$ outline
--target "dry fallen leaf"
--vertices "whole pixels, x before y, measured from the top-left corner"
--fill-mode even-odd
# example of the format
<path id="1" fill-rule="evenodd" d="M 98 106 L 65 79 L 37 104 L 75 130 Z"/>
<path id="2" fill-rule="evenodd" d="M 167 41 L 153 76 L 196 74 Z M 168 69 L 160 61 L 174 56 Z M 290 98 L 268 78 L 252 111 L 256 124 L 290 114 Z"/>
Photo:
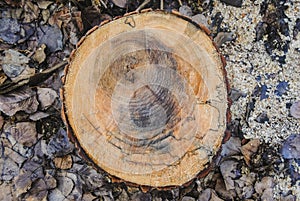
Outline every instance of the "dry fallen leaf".
<path id="1" fill-rule="evenodd" d="M 12 124 L 6 124 L 4 127 L 5 132 L 7 132 L 11 134 L 17 142 L 25 146 L 30 147 L 36 143 L 37 139 L 37 134 L 36 127 L 34 122 L 18 122 L 20 123 Z"/>
<path id="2" fill-rule="evenodd" d="M 36 92 L 29 88 L 27 88 L 22 90 L 11 92 L 9 93 L 4 95 L 0 95 L 0 110 L 4 113 L 9 116 L 13 116 L 16 112 L 20 111 L 24 111 L 29 114 L 37 111 L 38 105 L 39 104 L 36 97 Z"/>
<path id="3" fill-rule="evenodd" d="M 127 0 L 112 0 L 113 3 L 117 6 L 121 8 L 125 8 L 127 4 Z"/>
<path id="4" fill-rule="evenodd" d="M 66 170 L 64 169 L 69 169 L 71 168 L 73 163 L 72 157 L 71 155 L 67 155 L 62 157 L 57 157 L 53 159 L 54 164 L 56 168 L 62 169 Z"/>
<path id="5" fill-rule="evenodd" d="M 241 147 L 241 151 L 244 156 L 245 161 L 248 166 L 250 165 L 251 158 L 254 153 L 256 153 L 260 144 L 260 140 L 258 139 L 254 139 L 250 141 L 246 144 Z"/>
<path id="6" fill-rule="evenodd" d="M 10 50 L 5 50 L 4 53 L 5 56 L 1 58 L 2 67 L 3 71 L 13 82 L 17 82 L 23 79 L 29 78 L 31 76 L 35 73 L 35 69 L 28 66 L 29 58 L 15 50 L 9 49 Z"/>
<path id="7" fill-rule="evenodd" d="M 40 64 L 46 59 L 46 55 L 44 51 L 45 51 L 46 45 L 44 44 L 40 44 L 42 45 L 38 48 L 33 56 L 33 60 L 34 60 Z"/>
<path id="8" fill-rule="evenodd" d="M 38 99 L 40 103 L 41 109 L 44 110 L 50 107 L 58 97 L 57 93 L 52 89 L 50 88 L 42 88 L 38 87 L 37 90 Z"/>

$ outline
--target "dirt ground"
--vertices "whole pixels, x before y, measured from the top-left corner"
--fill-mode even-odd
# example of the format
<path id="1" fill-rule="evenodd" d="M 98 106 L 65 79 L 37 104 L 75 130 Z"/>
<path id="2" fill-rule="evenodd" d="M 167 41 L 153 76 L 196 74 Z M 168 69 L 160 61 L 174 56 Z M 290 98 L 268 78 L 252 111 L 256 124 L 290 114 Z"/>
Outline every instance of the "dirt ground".
<path id="1" fill-rule="evenodd" d="M 300 200 L 300 41 L 300 2 L 296 0 L 205 0 L 201 1 L 179 0 L 152 1 L 114 0 L 58 0 L 54 1 L 40 0 L 5 0 L 0 2 L 0 157 L 0 200 L 120 200 L 151 200 L 155 201 L 172 200 L 192 201 L 197 200 L 284 200 L 289 201 Z M 120 183 L 113 183 L 108 174 L 95 168 L 87 161 L 82 158 L 67 135 L 65 126 L 61 118 L 61 109 L 60 90 L 62 86 L 61 78 L 64 74 L 63 70 L 72 51 L 80 39 L 88 30 L 106 20 L 111 20 L 128 12 L 139 10 L 144 8 L 163 9 L 167 12 L 175 10 L 208 27 L 214 40 L 227 61 L 226 70 L 231 89 L 229 95 L 233 102 L 231 107 L 232 121 L 228 126 L 232 136 L 223 148 L 214 168 L 205 178 L 195 178 L 190 185 L 166 190 L 152 189 L 146 193 L 143 189 Z"/>

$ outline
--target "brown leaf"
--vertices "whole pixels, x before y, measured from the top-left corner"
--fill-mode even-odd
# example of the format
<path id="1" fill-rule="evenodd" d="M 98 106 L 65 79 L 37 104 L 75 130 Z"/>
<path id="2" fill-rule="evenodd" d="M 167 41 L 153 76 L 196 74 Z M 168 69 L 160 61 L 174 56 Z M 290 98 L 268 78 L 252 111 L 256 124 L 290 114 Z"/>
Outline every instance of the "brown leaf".
<path id="1" fill-rule="evenodd" d="M 36 129 L 35 124 L 34 122 L 19 122 L 21 123 L 11 124 L 5 125 L 5 131 L 11 133 L 11 134 L 15 139 L 17 142 L 25 146 L 30 147 L 37 142 L 37 133 Z"/>
<path id="2" fill-rule="evenodd" d="M 32 90 L 28 88 L 26 88 L 26 89 L 8 93 L 9 94 L 4 95 L 0 95 L 0 110 L 4 113 L 9 116 L 13 116 L 16 112 L 20 111 L 24 111 L 29 114 L 37 111 L 38 106 L 38 102 L 36 98 L 36 93 Z"/>
<path id="3" fill-rule="evenodd" d="M 56 168 L 63 169 L 70 169 L 72 167 L 73 161 L 71 155 L 67 155 L 62 157 L 57 157 L 53 159 L 54 164 Z"/>
<path id="4" fill-rule="evenodd" d="M 250 141 L 246 144 L 242 146 L 241 151 L 244 156 L 245 161 L 248 166 L 250 165 L 250 161 L 253 154 L 256 153 L 260 144 L 260 143 L 259 139 L 254 139 Z"/>

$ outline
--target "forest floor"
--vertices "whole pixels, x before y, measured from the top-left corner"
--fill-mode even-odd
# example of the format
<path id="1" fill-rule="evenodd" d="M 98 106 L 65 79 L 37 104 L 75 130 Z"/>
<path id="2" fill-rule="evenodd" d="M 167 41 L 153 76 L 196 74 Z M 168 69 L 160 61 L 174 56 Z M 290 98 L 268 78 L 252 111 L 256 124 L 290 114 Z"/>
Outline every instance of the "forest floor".
<path id="1" fill-rule="evenodd" d="M 300 0 L 205 0 L 201 1 L 183 0 L 167 0 L 163 1 L 153 0 L 143 6 L 143 1 L 123 0 L 58 0 L 54 1 L 40 0 L 23 1 L 19 0 L 5 0 L 0 2 L 0 174 L 0 200 L 116 200 L 151 200 L 155 201 L 172 200 L 192 201 L 197 200 L 284 200 L 289 201 L 300 200 L 300 56 Z M 129 186 L 124 183 L 112 183 L 111 178 L 104 172 L 95 169 L 79 155 L 78 151 L 67 136 L 65 126 L 61 118 L 61 101 L 59 96 L 62 85 L 63 68 L 70 54 L 80 39 L 88 30 L 106 20 L 110 20 L 125 13 L 141 9 L 141 5 L 145 8 L 175 10 L 199 23 L 206 25 L 227 62 L 226 69 L 231 90 L 229 94 L 233 102 L 231 109 L 232 121 L 228 126 L 232 135 L 229 141 L 224 145 L 217 166 L 204 178 L 194 180 L 190 185 L 162 191 L 156 189 L 146 192 L 139 188 Z"/>

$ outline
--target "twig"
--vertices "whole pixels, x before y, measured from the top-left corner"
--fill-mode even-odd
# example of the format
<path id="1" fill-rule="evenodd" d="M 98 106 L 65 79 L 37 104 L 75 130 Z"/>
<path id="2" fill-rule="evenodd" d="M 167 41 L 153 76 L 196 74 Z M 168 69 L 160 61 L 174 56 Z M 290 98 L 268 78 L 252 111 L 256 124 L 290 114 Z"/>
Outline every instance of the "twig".
<path id="1" fill-rule="evenodd" d="M 183 5 L 181 0 L 178 0 L 180 6 L 182 6 Z"/>
<path id="2" fill-rule="evenodd" d="M 164 0 L 160 0 L 160 9 L 163 10 L 164 8 Z"/>
<path id="3" fill-rule="evenodd" d="M 151 1 L 149 0 L 145 0 L 136 10 L 136 12 L 138 12 L 146 6 L 146 4 L 147 4 Z"/>
<path id="4" fill-rule="evenodd" d="M 34 75 L 28 78 L 23 79 L 15 83 L 11 82 L 0 85 L 0 94 L 4 94 L 8 93 L 25 85 L 33 86 L 43 81 L 49 77 L 50 77 L 51 74 L 58 69 L 65 66 L 67 63 L 67 61 L 64 61 L 42 72 L 34 74 Z"/>

